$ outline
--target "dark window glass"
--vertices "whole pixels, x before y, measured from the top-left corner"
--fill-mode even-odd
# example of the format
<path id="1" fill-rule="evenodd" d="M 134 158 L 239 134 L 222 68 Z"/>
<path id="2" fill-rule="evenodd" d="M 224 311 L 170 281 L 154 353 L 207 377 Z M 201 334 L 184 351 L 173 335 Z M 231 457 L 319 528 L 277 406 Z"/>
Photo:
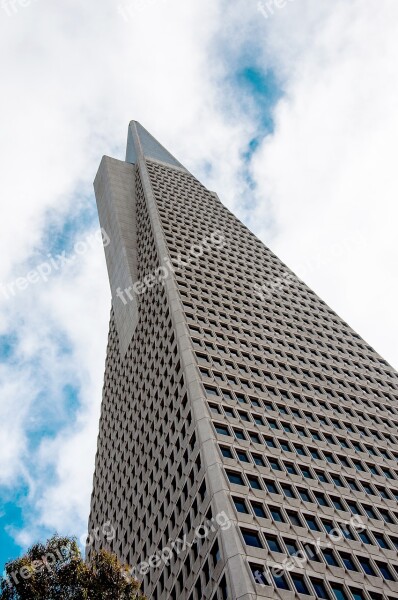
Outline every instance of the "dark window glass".
<path id="1" fill-rule="evenodd" d="M 306 584 L 303 576 L 295 573 L 291 573 L 291 577 L 293 581 L 295 587 L 298 593 L 307 595 L 311 595 Z"/>
<path id="2" fill-rule="evenodd" d="M 290 485 L 284 484 L 283 486 L 282 484 L 282 489 L 285 496 L 289 498 L 294 498 L 296 497 L 294 493 L 293 489 Z"/>
<path id="3" fill-rule="evenodd" d="M 284 519 L 282 513 L 280 509 L 276 507 L 269 507 L 269 509 L 271 513 L 273 519 L 278 522 L 284 522 Z"/>
<path id="4" fill-rule="evenodd" d="M 244 500 L 239 498 L 233 498 L 236 510 L 241 513 L 249 513 L 246 504 Z"/>
<path id="5" fill-rule="evenodd" d="M 376 562 L 376 563 L 381 573 L 383 578 L 386 580 L 393 581 L 395 580 L 387 564 L 377 561 Z"/>
<path id="6" fill-rule="evenodd" d="M 251 530 L 241 530 L 245 542 L 248 546 L 259 547 L 257 548 L 262 548 L 263 546 L 261 542 L 259 534 L 255 531 Z"/>
<path id="7" fill-rule="evenodd" d="M 235 451 L 237 452 L 238 459 L 242 462 L 250 462 L 247 455 L 244 451 L 239 450 Z"/>
<path id="8" fill-rule="evenodd" d="M 284 575 L 282 573 L 279 577 L 274 574 L 273 573 L 273 577 L 276 587 L 279 589 L 289 590 L 290 589 L 288 585 L 287 581 Z"/>
<path id="9" fill-rule="evenodd" d="M 348 570 L 355 571 L 359 571 L 356 567 L 352 557 L 349 553 L 339 552 L 341 558 L 343 562 L 346 569 Z"/>
<path id="10" fill-rule="evenodd" d="M 248 476 L 248 480 L 251 488 L 254 489 L 262 489 L 261 486 L 261 485 L 257 477 L 252 476 Z"/>
<path id="11" fill-rule="evenodd" d="M 259 466 L 265 466 L 265 462 L 261 455 L 255 454 L 253 452 L 252 456 L 254 463 Z"/>
<path id="12" fill-rule="evenodd" d="M 241 485 L 245 485 L 245 484 L 241 475 L 238 473 L 228 471 L 227 474 L 229 481 L 234 484 Z"/>
<path id="13" fill-rule="evenodd" d="M 298 550 L 298 547 L 296 541 L 288 539 L 284 539 L 284 542 L 290 555 L 293 555 L 297 554 Z"/>
<path id="14" fill-rule="evenodd" d="M 362 568 L 365 573 L 372 576 L 376 576 L 376 573 L 373 568 L 370 562 L 370 560 L 364 557 L 358 557 L 358 559 Z"/>
<path id="15" fill-rule="evenodd" d="M 222 455 L 227 458 L 233 458 L 233 455 L 231 449 L 227 447 L 220 447 Z"/>
<path id="16" fill-rule="evenodd" d="M 333 550 L 329 549 L 325 549 L 321 551 L 323 555 L 327 564 L 331 566 L 338 566 L 338 563 L 335 557 Z"/>
<path id="17" fill-rule="evenodd" d="M 249 564 L 252 575 L 256 583 L 260 585 L 269 585 L 269 583 L 264 571 L 265 567 L 261 565 L 250 563 Z"/>
<path id="18" fill-rule="evenodd" d="M 313 587 L 314 588 L 316 597 L 322 600 L 329 600 L 329 596 L 326 590 L 326 588 L 323 582 L 319 580 L 310 579 Z"/>
<path id="19" fill-rule="evenodd" d="M 320 531 L 320 530 L 316 521 L 315 518 L 307 515 L 305 515 L 305 519 L 310 530 L 316 531 Z"/>
<path id="20" fill-rule="evenodd" d="M 269 493 L 277 494 L 279 493 L 276 486 L 273 482 L 266 480 L 264 480 L 264 482 Z"/>
<path id="21" fill-rule="evenodd" d="M 277 538 L 273 536 L 271 536 L 265 535 L 267 544 L 270 550 L 274 552 L 282 553 L 283 552 L 279 542 Z"/>
<path id="22" fill-rule="evenodd" d="M 333 583 L 331 585 L 336 600 L 348 600 L 348 596 L 345 591 L 343 587 L 343 586 Z"/>
<path id="23" fill-rule="evenodd" d="M 290 511 L 288 511 L 288 516 L 290 521 L 292 525 L 302 527 L 302 524 L 300 518 L 298 514 Z"/>
<path id="24" fill-rule="evenodd" d="M 267 518 L 267 515 L 264 508 L 262 504 L 254 502 L 251 502 L 251 505 L 253 509 L 254 513 L 257 517 L 263 518 Z"/>
<path id="25" fill-rule="evenodd" d="M 230 436 L 230 433 L 227 427 L 220 425 L 216 424 L 215 427 L 217 433 L 221 435 Z"/>

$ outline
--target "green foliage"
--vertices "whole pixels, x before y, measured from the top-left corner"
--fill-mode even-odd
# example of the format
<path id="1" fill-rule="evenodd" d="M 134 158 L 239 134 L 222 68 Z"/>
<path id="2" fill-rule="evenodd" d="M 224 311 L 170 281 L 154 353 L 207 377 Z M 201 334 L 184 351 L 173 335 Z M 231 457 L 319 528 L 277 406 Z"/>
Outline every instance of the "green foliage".
<path id="1" fill-rule="evenodd" d="M 0 600 L 146 600 L 144 595 L 140 591 L 140 586 L 138 582 L 122 575 L 128 570 L 127 565 L 121 565 L 116 556 L 103 550 L 97 553 L 93 552 L 89 562 L 84 562 L 75 539 L 55 535 L 47 541 L 45 545 L 38 543 L 31 547 L 22 557 L 10 562 L 6 566 L 6 576 L 0 579 Z"/>

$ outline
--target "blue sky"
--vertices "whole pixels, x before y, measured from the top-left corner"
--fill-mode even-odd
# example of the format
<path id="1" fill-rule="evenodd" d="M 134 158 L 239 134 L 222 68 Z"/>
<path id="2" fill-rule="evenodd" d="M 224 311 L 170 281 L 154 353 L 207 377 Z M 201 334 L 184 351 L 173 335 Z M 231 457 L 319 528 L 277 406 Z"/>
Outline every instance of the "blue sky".
<path id="1" fill-rule="evenodd" d="M 316 0 L 294 0 L 265 20 L 253 2 L 214 0 L 161 0 L 135 5 L 135 17 L 125 22 L 115 6 L 101 0 L 93 7 L 69 0 L 61 6 L 40 2 L 21 7 L 10 16 L 0 10 L 0 41 L 5 87 L 0 103 L 0 154 L 4 168 L 0 244 L 0 283 L 9 284 L 64 252 L 71 261 L 7 299 L 0 292 L 0 432 L 1 562 L 18 555 L 26 546 L 55 532 L 84 536 L 86 530 L 94 460 L 110 302 L 103 250 L 96 236 L 99 227 L 91 185 L 103 153 L 123 159 L 129 119 L 137 119 L 239 216 L 311 286 L 393 364 L 397 365 L 395 298 L 398 286 L 395 275 L 397 253 L 394 224 L 397 190 L 395 159 L 398 139 L 396 65 L 398 57 L 398 9 L 395 0 L 386 0 L 377 12 L 357 0 L 339 0 L 327 5 Z M 85 251 L 76 255 L 76 243 L 84 244 Z"/>

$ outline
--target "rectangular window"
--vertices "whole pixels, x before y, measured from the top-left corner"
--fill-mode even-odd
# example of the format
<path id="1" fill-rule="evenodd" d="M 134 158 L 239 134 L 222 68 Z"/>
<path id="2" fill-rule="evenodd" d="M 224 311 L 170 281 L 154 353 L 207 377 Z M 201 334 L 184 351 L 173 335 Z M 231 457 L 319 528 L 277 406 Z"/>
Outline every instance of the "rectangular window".
<path id="1" fill-rule="evenodd" d="M 291 573 L 291 577 L 293 581 L 293 583 L 296 589 L 299 594 L 310 595 L 310 593 L 306 584 L 303 576 L 295 573 Z"/>
<path id="2" fill-rule="evenodd" d="M 233 499 L 237 512 L 248 514 L 249 512 L 247 508 L 246 504 L 244 500 L 240 498 L 233 497 Z"/>
<path id="3" fill-rule="evenodd" d="M 266 541 L 269 548 L 272 552 L 282 553 L 283 552 L 279 542 L 277 538 L 273 536 L 270 536 L 265 534 Z"/>
<path id="4" fill-rule="evenodd" d="M 238 473 L 230 471 L 227 471 L 227 475 L 229 480 L 231 483 L 244 486 L 246 484 L 245 483 L 241 475 Z"/>
<path id="5" fill-rule="evenodd" d="M 254 513 L 257 517 L 263 518 L 267 518 L 267 515 L 262 504 L 255 502 L 251 501 L 251 505 Z"/>
<path id="6" fill-rule="evenodd" d="M 241 529 L 241 532 L 243 537 L 246 544 L 246 545 L 259 548 L 263 548 L 263 546 L 259 535 L 256 531 L 252 530 L 245 529 Z"/>

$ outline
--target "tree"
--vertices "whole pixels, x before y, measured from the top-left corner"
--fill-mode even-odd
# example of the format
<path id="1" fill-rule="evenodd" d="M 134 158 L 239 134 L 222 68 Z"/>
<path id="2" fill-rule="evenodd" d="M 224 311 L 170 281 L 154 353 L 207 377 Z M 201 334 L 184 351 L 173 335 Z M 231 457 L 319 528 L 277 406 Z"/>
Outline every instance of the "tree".
<path id="1" fill-rule="evenodd" d="M 147 600 L 141 592 L 139 582 L 126 575 L 129 567 L 120 563 L 115 555 L 105 551 L 93 552 L 89 562 L 85 562 L 82 557 L 76 539 L 54 535 L 44 545 L 39 543 L 34 545 L 21 557 L 8 563 L 5 568 L 6 576 L 0 579 L 0 600 Z"/>

